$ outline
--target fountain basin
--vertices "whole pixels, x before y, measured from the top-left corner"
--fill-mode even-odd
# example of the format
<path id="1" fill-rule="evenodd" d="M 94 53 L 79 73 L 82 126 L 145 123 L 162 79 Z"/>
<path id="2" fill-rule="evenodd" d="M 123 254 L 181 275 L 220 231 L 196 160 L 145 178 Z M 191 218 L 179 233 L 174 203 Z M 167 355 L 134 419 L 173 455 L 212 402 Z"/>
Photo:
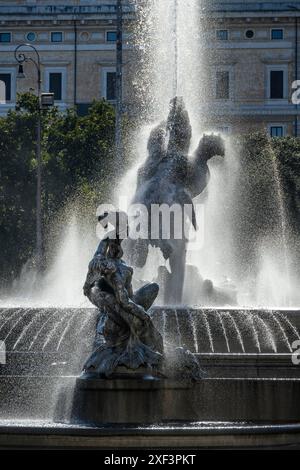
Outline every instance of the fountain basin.
<path id="1" fill-rule="evenodd" d="M 96 425 L 109 424 L 147 424 L 179 422 L 208 421 L 225 421 L 232 422 L 236 421 L 277 423 L 282 422 L 300 422 L 300 404 L 298 399 L 300 391 L 300 379 L 272 379 L 216 378 L 214 379 L 204 379 L 198 382 L 175 382 L 171 380 L 153 380 L 149 381 L 129 380 L 94 380 L 86 381 L 77 379 L 71 416 L 64 416 L 67 422 Z"/>
<path id="2" fill-rule="evenodd" d="M 175 449 L 246 449 L 274 449 L 300 450 L 300 423 L 282 424 L 276 424 L 236 422 L 201 422 L 160 424 L 143 426 L 127 425 L 110 426 L 104 425 L 96 427 L 87 425 L 59 424 L 51 422 L 23 420 L 5 421 L 0 420 L 0 448 L 46 448 L 55 449 L 59 448 L 68 449 L 102 449 L 106 450 L 125 449 Z"/>
<path id="3" fill-rule="evenodd" d="M 0 311 L 0 339 L 5 341 L 7 349 L 7 363 L 0 366 L 0 419 L 13 420 L 17 418 L 50 421 L 54 419 L 70 423 L 73 419 L 74 426 L 101 426 L 105 423 L 112 426 L 127 423 L 143 425 L 177 422 L 188 423 L 199 421 L 255 422 L 270 425 L 300 422 L 299 394 L 300 390 L 300 367 L 292 363 L 293 342 L 298 339 L 300 327 L 300 315 L 298 311 L 212 310 L 155 307 L 152 311 L 154 321 L 164 336 L 165 341 L 175 346 L 186 345 L 195 355 L 208 374 L 207 378 L 195 383 L 176 383 L 159 379 L 153 383 L 135 379 L 128 381 L 93 381 L 83 384 L 78 378 L 83 362 L 91 351 L 98 314 L 95 309 L 7 309 Z M 78 406 L 83 402 L 91 404 L 78 414 L 73 405 L 74 386 L 79 397 Z"/>

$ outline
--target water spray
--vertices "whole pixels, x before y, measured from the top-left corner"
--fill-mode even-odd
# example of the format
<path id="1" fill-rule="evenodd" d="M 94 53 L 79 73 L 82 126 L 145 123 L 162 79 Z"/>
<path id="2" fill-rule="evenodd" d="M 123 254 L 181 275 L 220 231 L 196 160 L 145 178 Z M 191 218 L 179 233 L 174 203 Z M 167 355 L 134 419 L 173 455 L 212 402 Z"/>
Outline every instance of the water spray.
<path id="1" fill-rule="evenodd" d="M 178 86 L 178 0 L 174 0 L 174 74 L 173 93 L 173 97 L 177 96 Z"/>

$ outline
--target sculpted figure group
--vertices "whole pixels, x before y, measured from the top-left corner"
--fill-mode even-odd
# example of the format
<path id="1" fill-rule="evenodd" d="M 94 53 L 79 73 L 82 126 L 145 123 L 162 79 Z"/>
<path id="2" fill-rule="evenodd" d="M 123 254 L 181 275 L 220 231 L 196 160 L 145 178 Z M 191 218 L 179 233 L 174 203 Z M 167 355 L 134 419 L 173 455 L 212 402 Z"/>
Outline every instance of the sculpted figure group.
<path id="1" fill-rule="evenodd" d="M 197 223 L 193 203 L 193 199 L 201 194 L 207 186 L 210 178 L 208 162 L 213 156 L 225 156 L 225 147 L 223 139 L 217 135 L 203 136 L 193 156 L 189 156 L 189 152 L 192 135 L 192 129 L 189 117 L 182 98 L 175 97 L 171 102 L 169 115 L 166 121 L 159 124 L 151 133 L 148 143 L 148 157 L 143 166 L 138 171 L 137 188 L 133 203 L 143 205 L 147 208 L 149 216 L 148 226 L 149 230 L 148 239 L 133 240 L 125 250 L 132 266 L 142 268 L 146 263 L 150 245 L 160 248 L 165 259 L 169 261 L 171 273 L 171 281 L 168 288 L 165 292 L 164 304 L 180 304 L 182 299 L 186 258 L 186 251 L 188 240 L 185 235 L 188 231 L 182 230 L 183 234 L 182 238 L 178 239 L 173 236 L 172 226 L 170 239 L 165 239 L 160 235 L 156 240 L 150 236 L 151 230 L 151 206 L 166 204 L 170 207 L 175 204 L 179 204 L 182 208 L 186 205 L 192 208 L 190 212 L 190 220 L 184 220 L 183 223 L 191 225 L 197 230 Z"/>
<path id="2" fill-rule="evenodd" d="M 121 213 L 114 214 L 115 230 L 107 235 L 101 242 L 90 264 L 83 292 L 99 310 L 100 318 L 97 329 L 98 334 L 102 338 L 85 364 L 83 374 L 84 378 L 95 377 L 110 377 L 124 370 L 129 371 L 144 370 L 158 376 L 165 376 L 169 364 L 176 364 L 176 368 L 179 372 L 188 371 L 193 378 L 201 378 L 202 374 L 193 355 L 183 348 L 172 349 L 167 356 L 160 332 L 155 327 L 148 312 L 159 292 L 159 286 L 155 283 L 148 283 L 134 293 L 132 285 L 133 269 L 124 262 L 122 243 L 128 234 L 124 232 L 124 224 L 120 224 Z M 196 230 L 197 224 L 192 200 L 203 191 L 208 183 L 209 177 L 208 160 L 216 155 L 224 155 L 224 143 L 220 136 L 203 136 L 193 158 L 188 157 L 192 132 L 189 117 L 182 99 L 176 98 L 172 101 L 168 119 L 152 131 L 148 143 L 148 159 L 138 172 L 137 190 L 133 202 L 145 205 L 151 215 L 151 204 L 182 205 L 189 204 L 192 208 L 189 222 Z M 147 259 L 150 244 L 160 248 L 165 258 L 169 259 L 171 271 L 171 281 L 165 294 L 165 303 L 176 304 L 181 303 L 185 268 L 187 239 L 183 236 L 181 240 L 172 237 L 168 241 L 160 236 L 156 239 L 126 240 L 126 255 L 133 267 L 143 267 Z M 108 224 L 109 214 L 105 213 L 99 219 L 104 227 Z M 148 227 L 151 231 L 151 219 Z"/>

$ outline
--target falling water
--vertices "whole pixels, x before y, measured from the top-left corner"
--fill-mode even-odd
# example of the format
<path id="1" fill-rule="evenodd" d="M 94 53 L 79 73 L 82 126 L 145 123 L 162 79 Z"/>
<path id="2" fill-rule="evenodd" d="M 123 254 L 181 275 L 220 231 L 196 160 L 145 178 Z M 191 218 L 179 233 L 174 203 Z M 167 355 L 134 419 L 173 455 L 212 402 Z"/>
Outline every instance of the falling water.
<path id="1" fill-rule="evenodd" d="M 53 320 L 53 315 L 50 315 L 47 319 L 42 325 L 35 335 L 32 341 L 29 346 L 28 351 L 30 351 L 38 339 L 43 330 L 45 329 L 50 321 Z"/>
<path id="2" fill-rule="evenodd" d="M 59 351 L 61 345 L 67 333 L 71 326 L 72 322 L 72 321 L 76 320 L 75 315 L 73 315 L 71 314 L 70 318 L 67 323 L 67 324 L 62 333 L 60 338 L 59 339 L 57 346 L 56 351 Z"/>
<path id="3" fill-rule="evenodd" d="M 46 339 L 42 348 L 42 350 L 45 350 L 46 347 L 53 338 L 54 338 L 55 334 L 61 325 L 65 323 L 66 317 L 69 317 L 70 314 L 68 312 L 63 314 L 62 318 L 58 321 L 56 323 L 52 329 L 49 333 Z"/>
<path id="4" fill-rule="evenodd" d="M 278 326 L 279 330 L 282 334 L 283 339 L 286 345 L 290 352 L 293 352 L 293 350 L 290 343 L 284 328 L 281 323 L 279 319 L 278 319 L 274 313 L 270 312 L 270 315 L 271 317 Z"/>
<path id="5" fill-rule="evenodd" d="M 291 345 L 295 339 L 300 339 L 298 315 L 294 312 L 290 312 L 254 311 L 202 310 L 198 309 L 168 308 L 153 308 L 152 315 L 156 328 L 162 332 L 164 343 L 180 346 L 187 345 L 194 353 L 213 353 L 217 352 L 242 353 L 282 353 L 291 352 Z M 51 309 L 33 310 L 28 309 L 14 316 L 18 312 L 7 310 L 6 321 L 0 335 L 0 340 L 6 340 L 8 350 L 23 353 L 32 352 L 39 353 L 43 351 L 65 353 L 80 339 L 79 343 L 85 348 L 93 338 L 93 334 L 97 313 L 95 309 L 85 309 L 55 310 Z"/>
<path id="6" fill-rule="evenodd" d="M 134 69 L 134 80 L 139 100 L 141 104 L 143 121 L 154 123 L 165 119 L 169 106 L 170 101 L 176 94 L 183 97 L 191 116 L 196 139 L 199 139 L 199 128 L 201 124 L 201 84 L 204 71 L 203 62 L 203 39 L 201 13 L 202 0 L 155 0 L 138 10 L 138 21 L 134 36 L 134 43 L 139 52 L 138 77 Z"/>
<path id="7" fill-rule="evenodd" d="M 240 344 L 243 352 L 245 352 L 245 349 L 243 339 L 239 328 L 234 318 L 229 312 L 225 312 L 224 315 L 229 317 L 231 322 L 232 322 L 234 329 L 236 332 L 237 337 Z"/>
<path id="8" fill-rule="evenodd" d="M 210 175 L 210 181 L 204 193 L 194 201 L 204 210 L 199 215 L 197 219 L 199 229 L 203 234 L 203 242 L 198 249 L 193 245 L 188 247 L 187 259 L 189 264 L 196 265 L 200 273 L 204 279 L 211 279 L 215 285 L 222 284 L 227 278 L 231 279 L 234 275 L 233 242 L 234 238 L 233 229 L 231 223 L 231 207 L 233 203 L 234 195 L 234 189 L 238 175 L 240 170 L 238 157 L 232 148 L 228 139 L 226 139 L 226 155 L 225 159 L 218 157 L 213 158 L 209 163 Z"/>
<path id="9" fill-rule="evenodd" d="M 188 309 L 188 313 L 190 324 L 192 328 L 193 335 L 194 349 L 197 354 L 199 352 L 199 348 L 198 343 L 197 333 L 194 316 L 193 317 L 192 313 L 190 309 Z"/>
<path id="10" fill-rule="evenodd" d="M 279 174 L 278 165 L 274 154 L 274 158 L 272 159 L 274 175 L 275 183 L 275 188 L 279 211 L 279 224 L 281 248 L 283 252 L 286 282 L 288 289 L 285 293 L 285 306 L 289 308 L 291 300 L 290 298 L 291 282 L 291 278 L 290 265 L 288 243 L 288 228 L 287 217 L 281 181 L 281 179 Z"/>
<path id="11" fill-rule="evenodd" d="M 293 332 L 298 340 L 299 338 L 300 340 L 300 335 L 297 329 L 296 328 L 287 317 L 283 314 L 279 312 L 277 314 L 288 326 Z"/>
<path id="12" fill-rule="evenodd" d="M 26 334 L 30 329 L 39 319 L 39 314 L 34 315 L 32 319 L 23 329 L 21 333 L 14 344 L 12 349 L 14 350 L 16 349 L 18 345 L 26 335 Z M 41 312 L 42 315 L 43 311 L 43 309 Z"/>
<path id="13" fill-rule="evenodd" d="M 5 325 L 13 318 L 20 314 L 20 311 L 21 313 L 23 309 L 18 309 L 11 314 L 13 315 L 10 315 L 8 319 L 7 319 L 1 324 L 0 331 L 1 332 Z"/>
<path id="14" fill-rule="evenodd" d="M 261 347 L 260 343 L 257 329 L 255 323 L 254 318 L 256 317 L 251 313 L 246 313 L 246 315 L 251 324 L 253 329 L 253 333 L 255 341 L 256 346 L 259 352 L 260 354 L 261 352 Z"/>
<path id="15" fill-rule="evenodd" d="M 174 36 L 173 40 L 174 44 L 174 77 L 173 92 L 173 96 L 177 96 L 178 90 L 178 0 L 174 0 Z"/>
<path id="16" fill-rule="evenodd" d="M 26 308 L 24 312 L 23 312 L 12 326 L 5 337 L 4 338 L 4 342 L 8 340 L 9 336 L 11 335 L 13 331 L 16 327 L 17 325 L 21 323 L 23 319 L 27 314 L 27 310 Z"/>
<path id="17" fill-rule="evenodd" d="M 209 322 L 206 312 L 203 309 L 203 315 L 206 328 L 206 330 L 209 340 L 210 348 L 213 353 L 214 351 L 214 345 L 213 338 Z"/>
<path id="18" fill-rule="evenodd" d="M 180 326 L 178 316 L 177 310 L 175 308 L 174 311 L 176 322 L 178 338 L 179 342 L 179 345 L 181 348 L 182 344 L 182 338 Z"/>
<path id="19" fill-rule="evenodd" d="M 229 340 L 227 335 L 227 331 L 226 328 L 224 324 L 223 317 L 223 313 L 221 313 L 217 312 L 217 315 L 221 324 L 222 329 L 223 333 L 226 343 L 228 353 L 230 353 L 230 349 Z"/>
<path id="20" fill-rule="evenodd" d="M 167 319 L 167 315 L 165 310 L 164 309 L 162 313 L 163 317 L 163 339 L 165 345 L 166 342 L 166 333 Z"/>
<path id="21" fill-rule="evenodd" d="M 47 270 L 44 274 L 39 274 L 37 283 L 37 275 L 34 270 L 24 269 L 19 279 L 15 281 L 10 294 L 7 298 L 3 298 L 0 306 L 7 307 L 47 307 L 76 307 L 89 306 L 88 300 L 84 297 L 82 288 L 85 279 L 88 263 L 97 245 L 96 231 L 88 227 L 81 227 L 75 215 L 71 214 L 65 223 L 65 227 L 57 241 L 57 246 L 53 247 L 52 253 Z"/>
<path id="22" fill-rule="evenodd" d="M 294 316 L 289 320 L 291 326 L 284 331 L 282 323 L 278 320 L 277 316 L 282 317 L 281 312 L 275 313 L 268 311 L 257 311 L 245 310 L 232 312 L 227 310 L 201 310 L 165 308 L 163 312 L 159 310 L 155 312 L 153 317 L 156 325 L 159 320 L 156 315 L 163 315 L 163 331 L 164 337 L 170 337 L 179 346 L 183 344 L 193 345 L 193 351 L 198 353 L 209 352 L 215 353 L 214 342 L 215 340 L 218 350 L 223 347 L 222 353 L 236 353 L 237 345 L 242 354 L 253 353 L 285 353 L 287 346 L 290 351 L 290 345 L 294 338 L 300 336 L 298 320 L 293 321 Z M 205 326 L 207 336 L 209 339 L 209 348 L 207 348 L 207 343 L 203 341 L 203 326 Z M 202 319 L 196 323 L 195 318 Z M 208 315 L 210 319 L 210 324 L 208 321 Z"/>
<path id="23" fill-rule="evenodd" d="M 87 312 L 86 314 L 86 318 L 82 320 L 82 323 L 79 329 L 78 328 L 78 333 L 77 333 L 80 338 L 80 336 L 82 331 L 84 330 L 91 320 L 92 316 L 92 314 L 91 312 Z"/>
<path id="24" fill-rule="evenodd" d="M 274 334 L 266 323 L 261 317 L 257 316 L 256 316 L 254 321 L 257 323 L 258 327 L 261 326 L 262 335 L 264 339 L 268 342 L 273 352 L 277 353 L 277 348 L 274 336 Z"/>

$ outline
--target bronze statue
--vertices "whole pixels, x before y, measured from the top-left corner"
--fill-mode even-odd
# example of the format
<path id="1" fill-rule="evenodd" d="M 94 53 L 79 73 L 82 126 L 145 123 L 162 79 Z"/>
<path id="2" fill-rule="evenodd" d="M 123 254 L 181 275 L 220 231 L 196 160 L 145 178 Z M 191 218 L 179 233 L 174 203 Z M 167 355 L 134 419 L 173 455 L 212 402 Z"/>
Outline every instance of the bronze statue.
<path id="1" fill-rule="evenodd" d="M 156 283 L 149 283 L 133 294 L 132 283 L 133 269 L 122 260 L 123 253 L 122 246 L 122 240 L 118 222 L 116 229 L 108 234 L 101 242 L 89 266 L 86 281 L 84 287 L 84 293 L 89 299 L 101 312 L 101 322 L 100 331 L 105 341 L 98 345 L 83 367 L 85 376 L 110 377 L 121 366 L 131 370 L 135 370 L 141 367 L 150 369 L 158 373 L 161 363 L 163 351 L 163 341 L 161 336 L 154 326 L 147 311 L 151 306 L 158 294 L 159 288 Z M 107 213 L 99 218 L 100 222 L 105 225 L 109 217 Z M 120 215 L 116 214 L 119 221 Z"/>
<path id="2" fill-rule="evenodd" d="M 151 238 L 151 206 L 165 204 L 170 207 L 176 204 L 182 207 L 187 206 L 191 208 L 189 220 L 182 220 L 189 225 L 193 225 L 197 229 L 196 216 L 192 199 L 201 194 L 208 184 L 210 175 L 207 162 L 216 155 L 224 156 L 225 148 L 223 139 L 216 135 L 203 136 L 192 158 L 188 155 L 190 146 L 192 131 L 188 113 L 186 109 L 182 98 L 175 97 L 171 102 L 171 107 L 167 122 L 163 122 L 152 131 L 148 143 L 148 158 L 144 164 L 139 170 L 137 182 L 137 188 L 133 203 L 143 205 L 147 208 L 149 216 L 148 226 L 149 230 L 148 239 L 130 240 L 126 247 L 126 255 L 133 266 L 141 268 L 145 265 L 148 255 L 149 245 L 159 247 L 165 259 L 170 261 L 171 277 L 168 289 L 165 290 L 164 304 L 181 304 L 186 260 L 186 249 L 188 241 L 184 234 L 180 239 L 171 235 L 170 239 L 165 239 L 160 235 L 158 239 Z"/>

